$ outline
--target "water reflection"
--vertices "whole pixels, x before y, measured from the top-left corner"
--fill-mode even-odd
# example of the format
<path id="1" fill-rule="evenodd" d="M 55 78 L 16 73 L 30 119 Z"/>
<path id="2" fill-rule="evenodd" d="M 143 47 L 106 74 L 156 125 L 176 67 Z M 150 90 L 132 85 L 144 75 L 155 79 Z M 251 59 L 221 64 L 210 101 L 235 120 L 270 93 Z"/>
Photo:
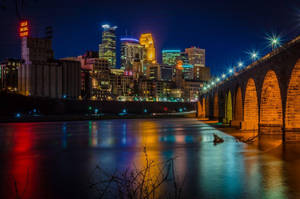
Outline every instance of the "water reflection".
<path id="1" fill-rule="evenodd" d="M 156 120 L 147 119 L 143 120 L 119 120 L 41 123 L 0 124 L 0 179 L 2 183 L 0 198 L 16 198 L 15 180 L 17 184 L 18 193 L 23 194 L 23 198 L 50 198 L 67 198 L 71 196 L 75 198 L 94 198 L 87 186 L 93 170 L 97 164 L 108 171 L 120 170 L 130 167 L 134 169 L 142 168 L 148 163 L 144 151 L 145 146 L 148 159 L 157 163 L 163 162 L 171 158 L 175 159 L 174 165 L 178 179 L 184 180 L 185 184 L 184 188 L 187 198 L 299 198 L 300 176 L 298 169 L 300 165 L 300 145 L 296 143 L 288 144 L 283 144 L 279 136 L 262 136 L 250 146 L 236 141 L 233 137 L 218 130 L 208 125 L 192 119 L 170 119 Z M 256 132 L 249 133 L 236 131 L 231 131 L 232 136 L 252 137 Z M 225 142 L 215 146 L 213 142 L 213 132 L 224 138 Z M 159 175 L 160 171 L 158 167 L 152 169 L 152 176 Z"/>

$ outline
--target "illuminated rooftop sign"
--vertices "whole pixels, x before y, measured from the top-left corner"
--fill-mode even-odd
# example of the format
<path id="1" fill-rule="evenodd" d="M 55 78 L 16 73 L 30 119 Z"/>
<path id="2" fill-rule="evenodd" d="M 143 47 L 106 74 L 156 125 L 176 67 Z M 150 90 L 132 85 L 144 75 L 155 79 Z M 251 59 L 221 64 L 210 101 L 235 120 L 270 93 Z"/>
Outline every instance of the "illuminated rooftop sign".
<path id="1" fill-rule="evenodd" d="M 19 33 L 20 37 L 28 37 L 29 35 L 29 22 L 26 20 L 20 22 Z"/>
<path id="2" fill-rule="evenodd" d="M 162 53 L 180 53 L 182 51 L 180 50 L 162 50 Z"/>
<path id="3" fill-rule="evenodd" d="M 134 38 L 121 38 L 120 40 L 125 42 L 126 41 L 139 43 L 139 40 Z"/>

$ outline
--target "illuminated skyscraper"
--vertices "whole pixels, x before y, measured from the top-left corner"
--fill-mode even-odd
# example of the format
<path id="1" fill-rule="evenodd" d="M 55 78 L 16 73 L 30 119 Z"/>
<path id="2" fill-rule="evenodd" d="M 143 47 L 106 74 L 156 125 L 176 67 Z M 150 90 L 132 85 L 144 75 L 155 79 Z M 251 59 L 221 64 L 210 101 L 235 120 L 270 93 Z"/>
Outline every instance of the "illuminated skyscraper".
<path id="1" fill-rule="evenodd" d="M 195 48 L 197 47 L 193 47 L 189 48 L 186 48 L 185 51 L 187 53 L 189 61 L 189 63 L 197 67 L 198 66 L 205 67 L 205 49 Z"/>
<path id="2" fill-rule="evenodd" d="M 151 33 L 143 33 L 145 34 L 141 34 L 140 40 L 140 44 L 144 46 L 145 47 L 146 55 L 146 61 L 153 63 L 156 63 L 156 58 L 154 42 L 153 38 Z"/>
<path id="3" fill-rule="evenodd" d="M 102 42 L 99 46 L 99 58 L 102 58 L 107 59 L 111 68 L 116 68 L 116 38 L 115 31 L 117 27 L 116 26 L 112 27 L 111 27 L 108 25 L 103 25 L 102 28 L 103 28 L 102 37 Z"/>
<path id="4" fill-rule="evenodd" d="M 162 58 L 163 64 L 172 65 L 176 65 L 176 58 L 180 56 L 181 53 L 180 50 L 162 50 Z"/>
<path id="5" fill-rule="evenodd" d="M 126 70 L 132 70 L 135 61 L 136 62 L 140 62 L 142 65 L 144 58 L 144 46 L 140 45 L 139 40 L 134 38 L 123 37 L 125 38 L 121 38 L 121 66 Z"/>

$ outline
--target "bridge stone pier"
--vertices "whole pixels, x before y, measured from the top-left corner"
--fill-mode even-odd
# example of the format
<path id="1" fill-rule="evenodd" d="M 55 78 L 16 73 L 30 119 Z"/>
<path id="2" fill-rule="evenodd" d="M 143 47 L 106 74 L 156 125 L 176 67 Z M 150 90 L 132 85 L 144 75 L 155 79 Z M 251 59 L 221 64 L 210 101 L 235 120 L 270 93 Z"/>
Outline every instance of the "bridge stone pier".
<path id="1" fill-rule="evenodd" d="M 197 103 L 197 114 L 198 118 L 216 120 L 244 130 L 256 131 L 260 134 L 278 134 L 282 135 L 284 141 L 300 141 L 300 35 L 293 40 L 274 50 L 270 53 L 238 72 L 233 73 L 232 76 L 219 82 L 213 87 L 202 92 Z"/>

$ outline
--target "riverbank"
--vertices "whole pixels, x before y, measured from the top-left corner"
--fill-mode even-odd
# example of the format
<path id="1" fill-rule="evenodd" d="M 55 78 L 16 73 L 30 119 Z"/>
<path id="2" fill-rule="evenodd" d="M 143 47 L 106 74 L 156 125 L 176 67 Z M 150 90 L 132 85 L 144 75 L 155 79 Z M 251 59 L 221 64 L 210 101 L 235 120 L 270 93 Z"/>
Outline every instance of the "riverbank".
<path id="1" fill-rule="evenodd" d="M 170 113 L 166 113 L 132 114 L 95 114 L 87 115 L 89 114 L 83 115 L 45 115 L 20 115 L 13 117 L 6 117 L 4 116 L 0 117 L 0 123 L 24 122 L 51 122 L 64 121 L 68 121 L 101 120 L 122 119 L 158 119 L 179 118 L 194 118 L 195 116 L 195 111 L 189 111 L 191 112 Z"/>

